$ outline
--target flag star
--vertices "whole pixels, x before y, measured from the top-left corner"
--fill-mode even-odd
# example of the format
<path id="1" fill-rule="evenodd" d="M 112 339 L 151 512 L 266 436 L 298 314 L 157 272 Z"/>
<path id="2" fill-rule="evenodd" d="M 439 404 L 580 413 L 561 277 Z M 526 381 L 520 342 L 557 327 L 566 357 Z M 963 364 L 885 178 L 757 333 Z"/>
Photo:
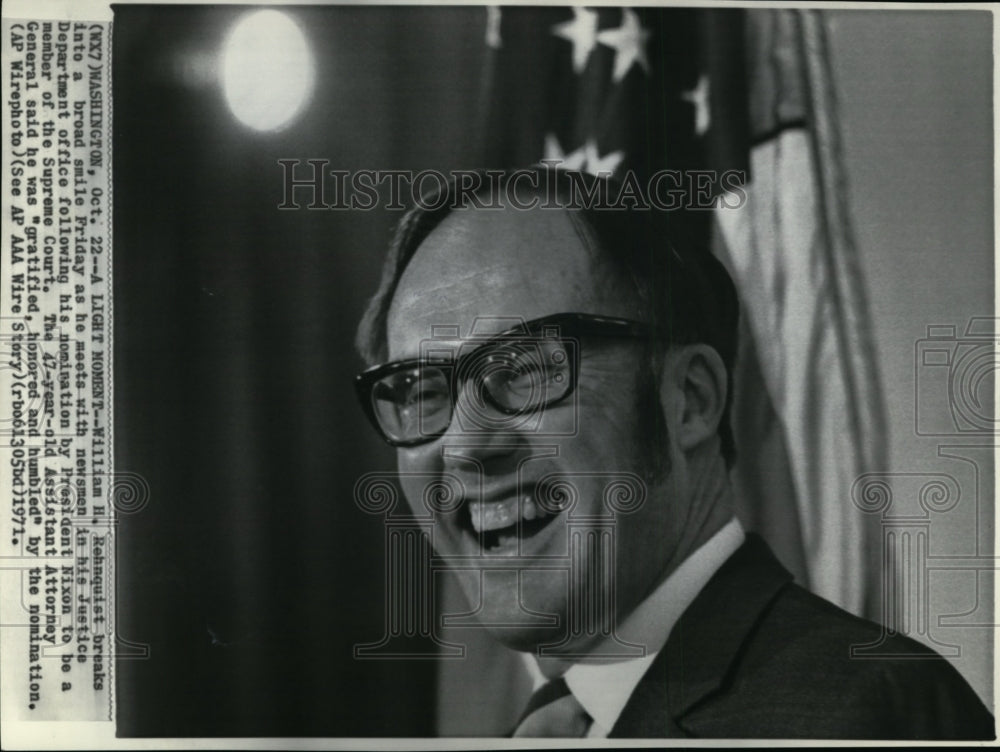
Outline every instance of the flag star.
<path id="1" fill-rule="evenodd" d="M 711 123 L 711 115 L 709 103 L 710 89 L 710 81 L 707 75 L 702 74 L 694 90 L 683 92 L 682 97 L 685 101 L 692 103 L 695 109 L 695 121 L 694 130 L 696 135 L 702 136 L 709 130 Z"/>
<path id="2" fill-rule="evenodd" d="M 615 171 L 624 159 L 625 155 L 624 151 L 613 151 L 602 157 L 599 154 L 596 143 L 592 138 L 585 143 L 584 150 L 586 157 L 586 171 L 591 174 L 598 177 L 613 175 Z"/>
<path id="3" fill-rule="evenodd" d="M 487 25 L 486 29 L 485 42 L 487 46 L 493 49 L 498 49 L 502 47 L 502 39 L 500 34 L 501 10 L 500 6 L 487 6 Z"/>
<path id="4" fill-rule="evenodd" d="M 597 43 L 597 34 L 598 16 L 597 12 L 586 8 L 572 7 L 574 16 L 573 20 L 552 26 L 552 33 L 557 36 L 570 41 L 573 45 L 572 59 L 574 72 L 578 74 L 582 73 L 585 68 L 591 52 Z"/>
<path id="5" fill-rule="evenodd" d="M 558 167 L 569 170 L 580 170 L 585 167 L 587 159 L 585 147 L 581 147 L 569 154 L 565 154 L 556 136 L 550 133 L 546 135 L 544 148 L 545 156 L 545 160 L 551 160 L 559 162 Z"/>
<path id="6" fill-rule="evenodd" d="M 642 27 L 636 14 L 632 9 L 623 8 L 622 25 L 615 29 L 607 29 L 597 34 L 597 41 L 615 50 L 615 58 L 612 78 L 616 82 L 621 81 L 629 71 L 634 63 L 638 62 L 644 70 L 649 71 L 649 63 L 646 53 L 646 45 L 651 32 Z"/>

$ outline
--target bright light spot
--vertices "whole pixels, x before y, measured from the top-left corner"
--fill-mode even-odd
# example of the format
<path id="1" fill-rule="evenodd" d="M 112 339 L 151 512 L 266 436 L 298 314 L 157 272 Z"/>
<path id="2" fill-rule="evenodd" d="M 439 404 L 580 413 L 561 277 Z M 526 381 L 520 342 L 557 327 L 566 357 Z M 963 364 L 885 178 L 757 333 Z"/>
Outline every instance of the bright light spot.
<path id="1" fill-rule="evenodd" d="M 233 29 L 223 48 L 222 63 L 222 82 L 227 103 L 236 117 L 245 124 L 257 130 L 276 130 L 288 124 L 301 110 L 312 93 L 314 81 L 314 65 L 306 40 L 298 26 L 286 14 L 273 10 L 264 10 L 251 13 L 240 20 Z"/>

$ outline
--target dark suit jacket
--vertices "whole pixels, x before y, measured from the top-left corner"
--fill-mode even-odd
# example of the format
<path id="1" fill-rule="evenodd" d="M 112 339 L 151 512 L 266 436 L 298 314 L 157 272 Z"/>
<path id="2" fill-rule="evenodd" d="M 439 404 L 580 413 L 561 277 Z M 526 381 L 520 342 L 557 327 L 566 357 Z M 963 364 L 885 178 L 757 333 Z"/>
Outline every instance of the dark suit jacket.
<path id="1" fill-rule="evenodd" d="M 902 658 L 851 658 L 851 646 L 878 642 L 883 635 L 882 627 L 850 614 L 796 585 L 760 537 L 748 535 L 745 544 L 721 567 L 676 624 L 663 650 L 640 682 L 611 733 L 612 737 L 662 738 L 669 737 L 883 739 L 995 739 L 993 718 L 966 682 L 945 659 L 911 639 L 897 635 L 888 637 L 879 651 L 923 656 Z"/>

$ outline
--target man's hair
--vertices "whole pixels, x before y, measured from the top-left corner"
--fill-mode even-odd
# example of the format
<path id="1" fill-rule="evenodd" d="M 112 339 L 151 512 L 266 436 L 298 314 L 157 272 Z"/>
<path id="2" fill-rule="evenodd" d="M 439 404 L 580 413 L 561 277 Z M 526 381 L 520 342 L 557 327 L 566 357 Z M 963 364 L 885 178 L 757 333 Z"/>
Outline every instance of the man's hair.
<path id="1" fill-rule="evenodd" d="M 736 456 L 730 418 L 733 390 L 733 366 L 737 350 L 738 301 L 734 284 L 725 268 L 706 247 L 693 241 L 682 210 L 668 211 L 615 204 L 621 185 L 612 179 L 540 165 L 517 170 L 478 172 L 479 181 L 459 183 L 455 176 L 426 195 L 400 219 L 384 263 L 380 284 L 368 304 L 358 327 L 355 347 L 369 366 L 387 360 L 387 318 L 394 294 L 407 265 L 423 241 L 453 210 L 475 207 L 484 212 L 507 207 L 498 203 L 498 196 L 513 196 L 523 205 L 534 200 L 539 207 L 568 212 L 578 236 L 636 293 L 637 310 L 654 329 L 654 342 L 664 346 L 705 343 L 717 351 L 725 366 L 728 384 L 726 402 L 719 429 L 722 456 L 730 466 Z"/>

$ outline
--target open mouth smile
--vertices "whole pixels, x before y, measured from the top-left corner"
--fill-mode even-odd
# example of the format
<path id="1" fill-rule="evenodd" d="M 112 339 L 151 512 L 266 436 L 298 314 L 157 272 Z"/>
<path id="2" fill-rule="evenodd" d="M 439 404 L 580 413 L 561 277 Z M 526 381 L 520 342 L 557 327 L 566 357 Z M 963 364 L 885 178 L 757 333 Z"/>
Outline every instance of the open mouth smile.
<path id="1" fill-rule="evenodd" d="M 524 543 L 534 538 L 558 517 L 560 513 L 545 509 L 534 500 L 531 492 L 491 501 L 469 500 L 460 509 L 458 523 L 463 532 L 482 544 L 482 551 L 499 554 L 517 553 L 519 542 Z"/>

